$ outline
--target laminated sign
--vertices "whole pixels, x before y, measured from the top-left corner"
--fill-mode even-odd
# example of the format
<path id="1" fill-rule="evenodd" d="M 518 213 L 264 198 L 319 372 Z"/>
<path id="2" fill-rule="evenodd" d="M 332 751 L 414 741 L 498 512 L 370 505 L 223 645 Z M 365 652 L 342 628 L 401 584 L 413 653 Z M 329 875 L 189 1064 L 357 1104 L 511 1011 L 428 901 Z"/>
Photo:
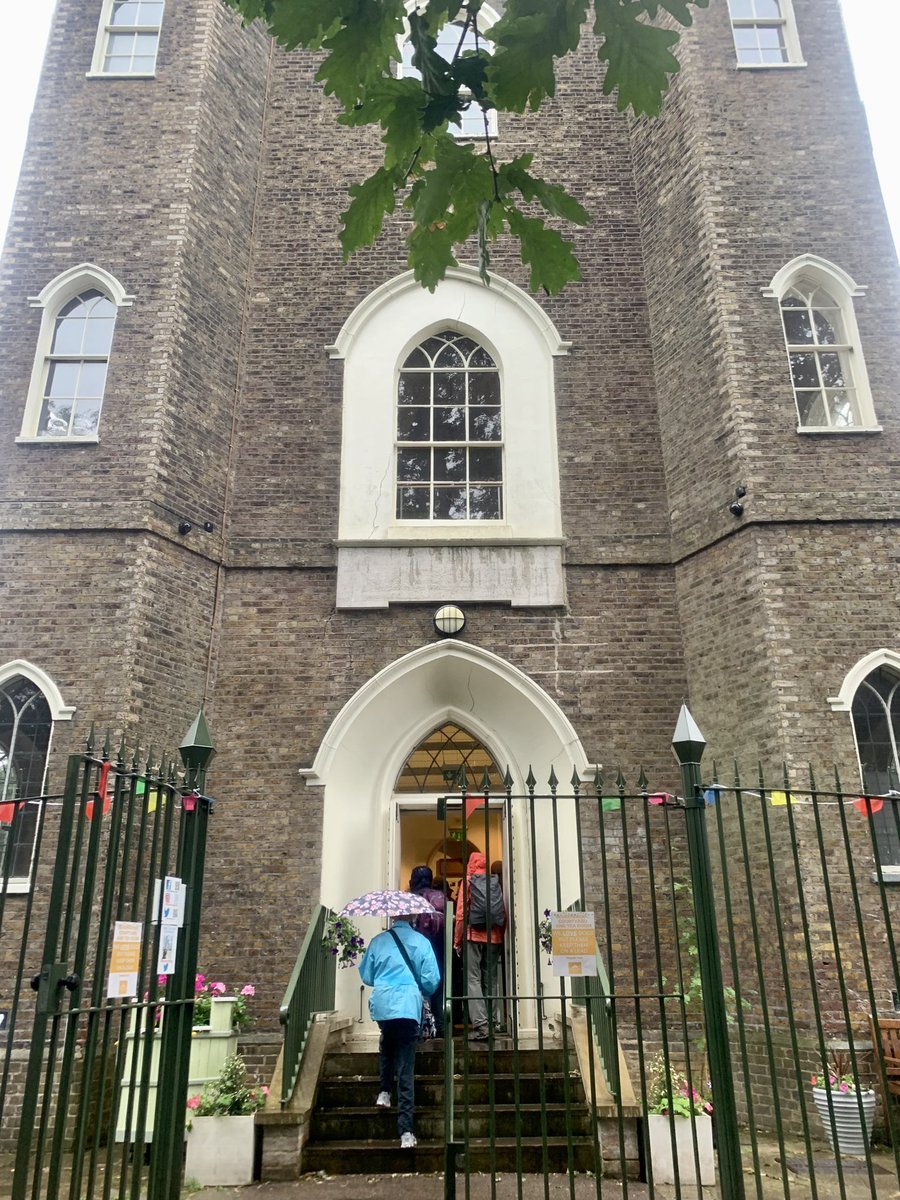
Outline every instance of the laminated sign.
<path id="1" fill-rule="evenodd" d="M 557 976 L 597 976 L 594 912 L 568 912 L 551 913 L 552 954 L 553 974 Z"/>
<path id="2" fill-rule="evenodd" d="M 114 998 L 136 997 L 138 974 L 140 961 L 143 927 L 141 922 L 115 921 L 106 996 Z"/>

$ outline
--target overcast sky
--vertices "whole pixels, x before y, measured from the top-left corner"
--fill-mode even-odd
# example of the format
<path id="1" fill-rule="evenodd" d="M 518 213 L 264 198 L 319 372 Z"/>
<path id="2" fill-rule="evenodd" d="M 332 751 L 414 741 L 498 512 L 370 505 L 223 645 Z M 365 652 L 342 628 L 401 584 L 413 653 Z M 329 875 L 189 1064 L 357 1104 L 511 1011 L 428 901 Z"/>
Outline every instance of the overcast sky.
<path id="1" fill-rule="evenodd" d="M 878 168 L 896 245 L 900 245 L 900 134 L 897 127 L 900 110 L 900 73 L 896 61 L 896 50 L 900 43 L 900 0 L 841 0 L 860 90 L 866 105 Z M 56 0 L 29 0 L 13 5 L 6 0 L 0 44 L 0 113 L 4 114 L 0 136 L 0 242 L 5 234 L 52 10 Z"/>

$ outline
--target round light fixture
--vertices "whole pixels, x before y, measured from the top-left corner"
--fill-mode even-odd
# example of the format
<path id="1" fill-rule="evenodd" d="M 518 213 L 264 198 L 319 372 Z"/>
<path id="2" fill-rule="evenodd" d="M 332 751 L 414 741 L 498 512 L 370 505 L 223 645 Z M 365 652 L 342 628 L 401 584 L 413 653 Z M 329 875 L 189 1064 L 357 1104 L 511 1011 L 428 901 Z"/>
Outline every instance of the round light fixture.
<path id="1" fill-rule="evenodd" d="M 434 614 L 434 626 L 439 633 L 445 636 L 455 636 L 461 632 L 465 625 L 465 615 L 459 606 L 448 604 L 440 607 Z"/>

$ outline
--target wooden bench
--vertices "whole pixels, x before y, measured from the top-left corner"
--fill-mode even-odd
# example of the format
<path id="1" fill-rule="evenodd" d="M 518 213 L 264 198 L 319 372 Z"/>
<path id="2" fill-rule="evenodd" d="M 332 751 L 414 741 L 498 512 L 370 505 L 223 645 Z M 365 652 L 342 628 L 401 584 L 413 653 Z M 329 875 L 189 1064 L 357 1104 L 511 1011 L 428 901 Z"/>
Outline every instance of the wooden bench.
<path id="1" fill-rule="evenodd" d="M 870 1013 L 869 1020 L 872 1037 L 874 1057 L 874 1072 L 881 1094 L 884 1115 L 885 1133 L 892 1141 L 895 1131 L 900 1132 L 900 1108 L 897 1103 L 900 1098 L 900 1018 L 874 1018 Z"/>

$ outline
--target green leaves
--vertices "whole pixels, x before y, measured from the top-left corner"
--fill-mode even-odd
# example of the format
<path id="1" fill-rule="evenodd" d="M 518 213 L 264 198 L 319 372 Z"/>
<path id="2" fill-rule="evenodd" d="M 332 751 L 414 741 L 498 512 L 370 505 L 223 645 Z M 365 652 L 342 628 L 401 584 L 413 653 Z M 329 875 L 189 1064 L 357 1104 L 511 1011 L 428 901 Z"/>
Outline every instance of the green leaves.
<path id="1" fill-rule="evenodd" d="M 479 0 L 428 0 L 407 15 L 404 0 L 222 0 L 249 22 L 260 19 L 284 49 L 302 48 L 322 55 L 316 77 L 343 108 L 336 119 L 347 127 L 375 126 L 380 128 L 384 163 L 367 179 L 350 187 L 350 203 L 341 216 L 340 240 L 345 257 L 374 242 L 399 205 L 411 216 L 413 228 L 407 240 L 409 262 L 421 284 L 433 290 L 456 260 L 455 248 L 474 238 L 482 277 L 488 282 L 491 246 L 502 235 L 516 238 L 533 287 L 552 294 L 581 277 L 571 242 L 547 221 L 584 225 L 590 219 L 579 201 L 561 186 L 533 174 L 534 153 L 499 162 L 491 137 L 464 143 L 448 131 L 468 109 L 514 113 L 535 110 L 555 94 L 558 62 L 579 48 L 581 34 L 592 14 L 600 62 L 606 64 L 603 92 L 616 95 L 617 108 L 639 114 L 656 114 L 678 63 L 673 52 L 679 37 L 677 25 L 690 25 L 694 9 L 707 7 L 709 0 L 506 0 L 503 16 L 488 28 Z M 410 39 L 415 77 L 399 78 L 402 38 Z M 449 21 L 456 23 L 452 39 L 436 37 Z"/>

